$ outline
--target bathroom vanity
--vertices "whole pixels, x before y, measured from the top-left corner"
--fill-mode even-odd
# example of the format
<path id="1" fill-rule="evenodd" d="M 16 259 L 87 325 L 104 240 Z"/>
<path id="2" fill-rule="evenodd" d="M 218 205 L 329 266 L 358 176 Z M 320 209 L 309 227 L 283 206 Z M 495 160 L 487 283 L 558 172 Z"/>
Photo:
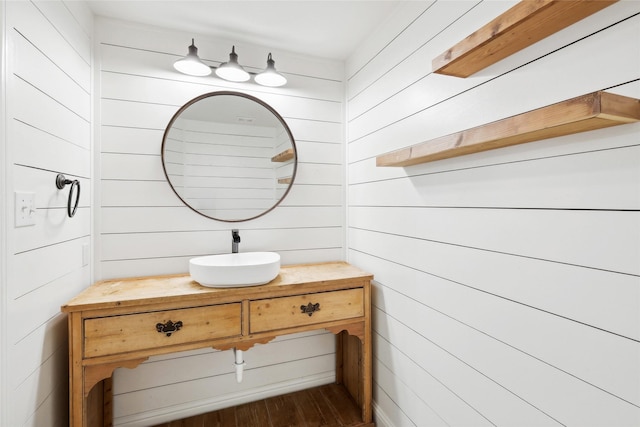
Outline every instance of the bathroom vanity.
<path id="1" fill-rule="evenodd" d="M 188 275 L 156 276 L 104 281 L 94 284 L 63 306 L 62 311 L 68 313 L 70 373 L 70 426 L 112 426 L 112 407 L 111 374 L 118 367 L 134 368 L 151 356 L 207 347 L 223 350 L 234 348 L 246 350 L 259 343 L 264 344 L 281 335 L 320 329 L 328 330 L 336 335 L 336 383 L 343 385 L 363 416 L 356 426 L 372 426 L 371 397 L 371 275 L 343 262 L 283 266 L 278 277 L 266 285 L 234 288 L 210 288 L 199 285 Z"/>

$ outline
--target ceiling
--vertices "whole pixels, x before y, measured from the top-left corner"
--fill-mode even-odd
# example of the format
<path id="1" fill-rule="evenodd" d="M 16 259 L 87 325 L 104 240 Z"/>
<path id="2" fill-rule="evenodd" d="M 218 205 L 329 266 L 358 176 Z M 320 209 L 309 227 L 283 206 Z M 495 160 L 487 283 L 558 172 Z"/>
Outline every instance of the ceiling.
<path id="1" fill-rule="evenodd" d="M 394 9 L 407 0 L 204 0 L 197 1 L 186 0 L 88 0 L 89 4 L 94 13 L 98 15 L 202 35 L 235 40 L 241 43 L 256 44 L 274 49 L 344 61 L 355 49 L 357 45 L 391 14 Z"/>

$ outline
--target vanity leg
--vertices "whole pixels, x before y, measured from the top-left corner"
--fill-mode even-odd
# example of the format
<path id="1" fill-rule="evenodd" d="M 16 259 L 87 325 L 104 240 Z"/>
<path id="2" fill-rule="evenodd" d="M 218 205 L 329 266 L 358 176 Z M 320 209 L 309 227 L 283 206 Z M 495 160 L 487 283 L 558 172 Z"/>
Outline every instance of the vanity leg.
<path id="1" fill-rule="evenodd" d="M 112 413 L 112 381 L 111 376 L 99 382 L 95 386 L 87 385 L 87 376 L 93 378 L 95 369 L 91 370 L 83 366 L 82 355 L 82 323 L 81 313 L 69 313 L 68 323 L 69 329 L 69 427 L 76 427 L 109 427 L 113 426 Z M 114 370 L 109 366 L 109 374 Z M 94 381 L 88 382 L 95 385 Z M 92 387 L 89 392 L 88 387 Z"/>
<path id="2" fill-rule="evenodd" d="M 103 381 L 103 399 L 102 403 L 103 411 L 103 427 L 113 427 L 113 381 L 111 376 Z"/>
<path id="3" fill-rule="evenodd" d="M 343 381 L 344 375 L 344 360 L 343 353 L 344 355 L 343 343 L 344 337 L 343 337 L 346 333 L 346 331 L 343 331 L 335 334 L 336 342 L 336 348 L 335 352 L 336 356 L 336 384 L 343 384 L 344 380 Z"/>
<path id="4" fill-rule="evenodd" d="M 363 379 L 361 362 L 361 343 L 358 338 L 343 331 L 340 336 L 342 343 L 342 383 L 357 403 L 362 406 L 364 397 L 362 391 Z"/>
<path id="5" fill-rule="evenodd" d="M 372 404 L 372 332 L 371 309 L 371 287 L 369 282 L 364 288 L 364 300 L 365 312 L 367 313 L 364 324 L 364 329 L 363 338 L 361 341 L 361 358 L 362 392 L 363 404 L 361 405 L 363 414 L 363 421 L 366 423 L 373 423 Z"/>
<path id="6" fill-rule="evenodd" d="M 103 395 L 104 391 L 103 386 L 103 382 L 100 382 L 93 387 L 86 398 L 86 425 L 92 427 L 94 426 L 103 427 L 103 417 L 104 413 L 103 404 Z"/>
<path id="7" fill-rule="evenodd" d="M 84 368 L 82 365 L 82 324 L 81 313 L 70 313 L 68 318 L 69 334 L 69 427 L 82 427 L 87 424 L 84 421 L 85 416 L 84 393 Z"/>
<path id="8" fill-rule="evenodd" d="M 85 414 L 86 420 L 86 425 L 92 427 L 113 427 L 112 404 L 112 378 L 110 377 L 96 384 L 91 390 L 85 401 L 86 409 Z"/>
<path id="9" fill-rule="evenodd" d="M 336 335 L 336 383 L 343 384 L 349 393 L 358 404 L 361 409 L 363 423 L 371 423 L 372 419 L 371 404 L 371 358 L 370 343 L 367 339 L 362 341 L 359 337 L 349 335 L 345 330 Z"/>

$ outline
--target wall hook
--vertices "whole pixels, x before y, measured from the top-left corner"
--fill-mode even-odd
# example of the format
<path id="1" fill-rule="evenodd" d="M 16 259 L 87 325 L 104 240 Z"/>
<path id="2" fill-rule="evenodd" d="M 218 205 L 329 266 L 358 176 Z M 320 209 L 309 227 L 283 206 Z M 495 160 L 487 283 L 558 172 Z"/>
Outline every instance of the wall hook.
<path id="1" fill-rule="evenodd" d="M 67 205 L 67 209 L 68 217 L 71 218 L 75 215 L 78 206 L 80 194 L 80 184 L 79 180 L 71 180 L 67 179 L 63 174 L 58 174 L 56 178 L 56 187 L 59 189 L 63 189 L 67 184 L 71 184 Z M 77 188 L 76 193 L 75 205 L 71 207 L 74 190 L 74 187 Z"/>

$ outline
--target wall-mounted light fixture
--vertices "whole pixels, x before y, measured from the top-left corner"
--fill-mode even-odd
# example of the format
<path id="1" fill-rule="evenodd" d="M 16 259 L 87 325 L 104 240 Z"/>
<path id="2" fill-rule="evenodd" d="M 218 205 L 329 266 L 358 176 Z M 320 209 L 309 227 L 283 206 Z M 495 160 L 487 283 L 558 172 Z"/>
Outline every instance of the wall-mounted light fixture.
<path id="1" fill-rule="evenodd" d="M 267 68 L 263 71 L 255 76 L 254 79 L 258 84 L 265 86 L 274 87 L 278 87 L 284 85 L 287 81 L 285 77 L 281 74 L 276 71 L 275 66 L 275 62 L 272 58 L 272 54 L 269 52 L 267 60 Z"/>
<path id="2" fill-rule="evenodd" d="M 184 57 L 174 62 L 174 68 L 178 71 L 185 74 L 193 76 L 209 76 L 214 69 L 217 76 L 225 80 L 235 82 L 244 82 L 249 80 L 253 74 L 255 82 L 263 86 L 276 87 L 282 86 L 287 83 L 286 78 L 275 70 L 275 62 L 272 58 L 272 54 L 269 53 L 267 59 L 267 66 L 265 70 L 259 73 L 251 73 L 246 71 L 238 62 L 238 56 L 235 52 L 235 46 L 233 46 L 229 57 L 229 61 L 221 64 L 217 67 L 210 66 L 201 61 L 197 54 L 197 48 L 194 43 L 194 38 L 188 49 L 188 54 Z"/>

